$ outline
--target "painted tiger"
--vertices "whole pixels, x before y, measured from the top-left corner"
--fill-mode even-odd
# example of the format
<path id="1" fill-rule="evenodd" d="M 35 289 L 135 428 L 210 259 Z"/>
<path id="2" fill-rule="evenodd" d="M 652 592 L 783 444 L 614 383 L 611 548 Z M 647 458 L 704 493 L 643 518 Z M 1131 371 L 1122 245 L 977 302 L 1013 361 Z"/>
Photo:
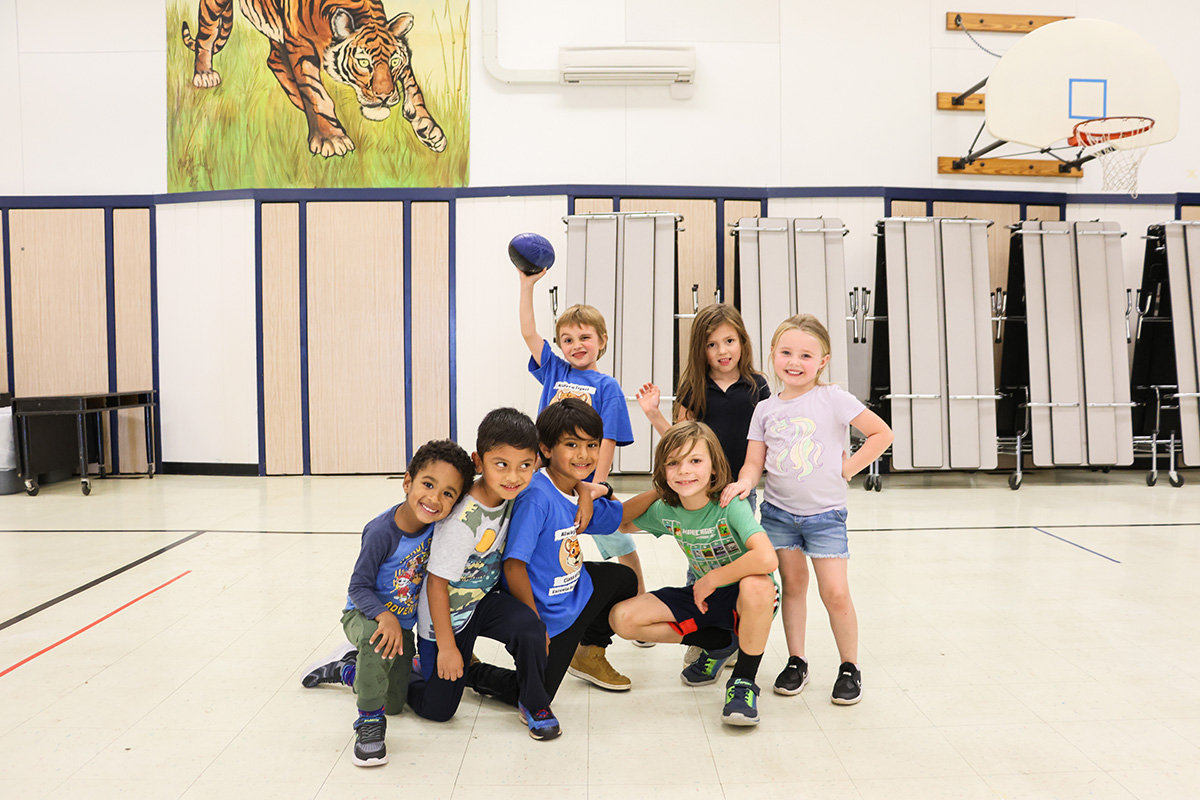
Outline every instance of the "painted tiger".
<path id="1" fill-rule="evenodd" d="M 405 37 L 415 21 L 410 13 L 400 13 L 388 21 L 380 0 L 239 0 L 243 16 L 271 41 L 267 64 L 292 103 L 307 115 L 309 151 L 324 157 L 342 156 L 355 148 L 336 116 L 335 106 L 321 81 L 321 68 L 336 80 L 354 88 L 363 116 L 375 122 L 389 117 L 390 107 L 402 102 L 402 113 L 410 123 L 419 141 L 433 152 L 443 152 L 448 140 L 427 108 L 412 69 L 410 48 Z M 183 44 L 195 53 L 193 85 L 198 88 L 211 88 L 221 84 L 220 74 L 213 68 L 213 57 L 228 42 L 233 20 L 233 0 L 199 0 L 197 36 L 193 38 L 186 20 L 181 27 Z"/>

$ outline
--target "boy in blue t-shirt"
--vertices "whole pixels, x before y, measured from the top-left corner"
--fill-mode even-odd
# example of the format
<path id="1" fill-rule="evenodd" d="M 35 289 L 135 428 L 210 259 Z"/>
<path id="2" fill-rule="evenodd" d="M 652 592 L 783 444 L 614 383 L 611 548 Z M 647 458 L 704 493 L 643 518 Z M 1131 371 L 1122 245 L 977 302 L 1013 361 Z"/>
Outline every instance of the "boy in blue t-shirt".
<path id="1" fill-rule="evenodd" d="M 449 517 L 436 525 L 432 538 L 427 580 L 418 608 L 419 664 L 408 689 L 408 704 L 421 717 L 442 722 L 452 718 L 478 665 L 464 664 L 464 654 L 470 654 L 478 636 L 502 642 L 516 663 L 517 691 L 499 698 L 519 709 L 527 724 L 531 738 L 542 740 L 556 738 L 561 732 L 543 684 L 546 661 L 546 627 L 531 609 L 497 587 L 514 498 L 528 485 L 538 460 L 538 431 L 528 416 L 511 407 L 491 410 L 479 424 L 475 453 L 471 454 L 480 476 Z"/>
<path id="2" fill-rule="evenodd" d="M 531 355 L 528 369 L 543 386 L 539 402 L 539 414 L 552 404 L 566 398 L 576 398 L 593 407 L 602 419 L 602 434 L 592 481 L 602 483 L 606 481 L 614 460 L 616 447 L 632 444 L 633 436 L 625 395 L 616 379 L 598 370 L 597 362 L 607 349 L 608 339 L 604 317 L 595 307 L 579 304 L 567 308 L 556 320 L 555 342 L 563 353 L 562 359 L 554 354 L 549 343 L 537 331 L 533 305 L 534 284 L 546 274 L 544 270 L 531 276 L 519 271 L 521 288 L 519 314 L 522 335 Z M 627 533 L 614 532 L 593 539 L 604 559 L 616 558 L 635 572 L 639 592 L 645 591 L 640 562 L 632 536 Z"/>
<path id="3" fill-rule="evenodd" d="M 413 632 L 434 523 L 447 517 L 474 479 L 474 463 L 460 446 L 449 440 L 430 441 L 418 449 L 409 464 L 403 482 L 405 501 L 372 519 L 364 528 L 359 555 L 352 573 L 342 622 L 349 644 L 341 658 L 310 670 L 302 683 L 311 688 L 323 683 L 342 683 L 354 687 L 359 714 L 355 722 L 356 738 L 352 761 L 359 766 L 377 766 L 387 763 L 385 740 L 386 714 L 400 714 L 406 698 L 415 647 Z"/>
<path id="4" fill-rule="evenodd" d="M 533 610 L 545 625 L 548 654 L 543 686 L 552 700 L 566 672 L 610 690 L 629 690 L 630 680 L 613 669 L 604 656 L 613 634 L 607 618 L 613 605 L 637 594 L 636 576 L 623 564 L 583 562 L 575 519 L 579 484 L 594 469 L 604 424 L 594 409 L 579 399 L 567 399 L 551 405 L 538 416 L 537 427 L 545 468 L 534 475 L 528 488 L 515 499 L 504 559 L 504 584 L 510 593 Z M 513 671 L 481 663 L 473 672 L 473 685 L 480 693 L 501 696 L 512 692 L 518 679 Z M 612 499 L 608 497 L 595 500 L 593 518 L 584 533 L 602 534 L 614 531 L 621 522 L 622 504 Z"/>

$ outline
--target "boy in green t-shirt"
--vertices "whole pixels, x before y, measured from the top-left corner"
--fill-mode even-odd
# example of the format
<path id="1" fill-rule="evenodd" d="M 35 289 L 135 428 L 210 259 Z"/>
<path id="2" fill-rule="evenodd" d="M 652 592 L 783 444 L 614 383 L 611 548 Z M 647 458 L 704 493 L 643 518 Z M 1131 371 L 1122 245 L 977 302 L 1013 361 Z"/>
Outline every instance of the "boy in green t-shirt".
<path id="1" fill-rule="evenodd" d="M 613 608 L 609 618 L 614 631 L 625 639 L 697 645 L 706 651 L 680 674 L 684 684 L 696 686 L 714 683 L 724 663 L 737 651 L 739 658 L 727 686 L 722 719 L 730 725 L 756 725 L 759 721 L 755 680 L 778 600 L 778 589 L 771 574 L 779 565 L 773 547 L 746 501 L 736 500 L 724 509 L 717 504 L 723 489 L 730 481 L 730 470 L 716 435 L 703 423 L 688 421 L 675 424 L 664 434 L 656 449 L 653 484 L 660 497 L 644 514 L 624 521 L 655 536 L 672 535 L 687 557 L 689 566 L 698 579 L 689 587 L 666 587 L 623 601 Z"/>

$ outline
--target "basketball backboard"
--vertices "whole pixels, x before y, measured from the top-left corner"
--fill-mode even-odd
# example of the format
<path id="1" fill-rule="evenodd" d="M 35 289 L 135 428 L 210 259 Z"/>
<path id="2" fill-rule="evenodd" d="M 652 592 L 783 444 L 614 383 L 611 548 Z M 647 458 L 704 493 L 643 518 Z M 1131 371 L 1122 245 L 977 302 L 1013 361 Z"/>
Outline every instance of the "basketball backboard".
<path id="1" fill-rule="evenodd" d="M 1143 37 L 1115 23 L 1093 19 L 1069 19 L 1055 22 L 1028 33 L 1005 53 L 989 75 L 986 87 L 985 115 L 988 132 L 996 139 L 1041 148 L 1064 144 L 1077 124 L 1088 119 L 1123 116 L 1149 117 L 1155 126 L 1135 140 L 1138 145 L 1160 144 L 1176 137 L 1179 118 L 1179 85 L 1166 62 Z"/>

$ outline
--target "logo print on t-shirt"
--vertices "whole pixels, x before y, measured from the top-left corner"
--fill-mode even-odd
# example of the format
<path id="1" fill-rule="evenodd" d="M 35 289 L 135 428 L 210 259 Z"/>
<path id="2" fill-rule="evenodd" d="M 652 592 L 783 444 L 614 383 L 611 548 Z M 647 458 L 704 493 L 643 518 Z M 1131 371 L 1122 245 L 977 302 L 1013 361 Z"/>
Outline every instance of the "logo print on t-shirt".
<path id="1" fill-rule="evenodd" d="M 823 447 L 815 437 L 815 424 L 812 420 L 802 417 L 782 419 L 773 423 L 771 427 L 772 434 L 783 439 L 784 443 L 775 459 L 777 469 L 782 472 L 790 472 L 796 480 L 802 481 L 819 466 Z"/>
<path id="2" fill-rule="evenodd" d="M 497 535 L 497 531 L 490 527 L 482 532 L 479 542 L 475 546 L 476 553 L 486 553 L 495 542 Z"/>
<path id="3" fill-rule="evenodd" d="M 592 398 L 592 394 L 595 390 L 594 387 L 590 387 L 572 383 L 565 381 L 557 381 L 554 387 L 555 393 L 549 404 L 555 403 L 565 399 L 577 399 L 586 403 L 590 406 L 593 405 Z"/>
<path id="4" fill-rule="evenodd" d="M 574 534 L 563 539 L 560 549 L 560 565 L 565 574 L 571 574 L 579 570 L 583 560 L 581 549 L 578 539 Z"/>

